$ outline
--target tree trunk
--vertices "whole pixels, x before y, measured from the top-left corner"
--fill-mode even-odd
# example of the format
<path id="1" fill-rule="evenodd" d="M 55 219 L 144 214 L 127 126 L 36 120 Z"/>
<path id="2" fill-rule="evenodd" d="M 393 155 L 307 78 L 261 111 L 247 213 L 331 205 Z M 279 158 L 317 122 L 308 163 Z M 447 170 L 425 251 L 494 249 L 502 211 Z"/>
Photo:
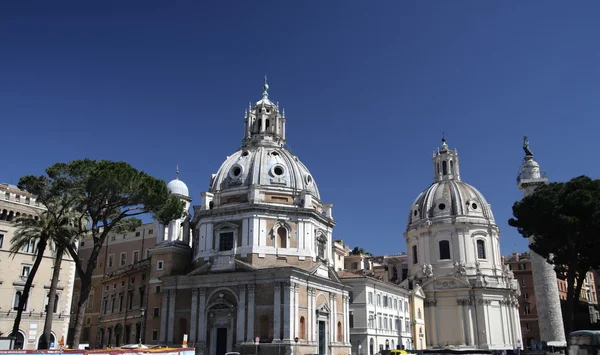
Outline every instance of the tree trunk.
<path id="1" fill-rule="evenodd" d="M 573 331 L 574 325 L 574 316 L 575 300 L 579 298 L 575 294 L 575 290 L 576 272 L 571 268 L 567 270 L 567 292 L 566 309 L 564 321 L 565 323 L 565 331 L 567 336 Z"/>
<path id="2" fill-rule="evenodd" d="M 19 299 L 18 309 L 13 326 L 12 333 L 15 337 L 18 332 L 20 327 L 20 323 L 25 305 L 28 300 L 29 295 L 32 284 L 36 273 L 43 259 L 43 255 L 45 251 L 47 244 L 46 240 L 42 239 L 37 243 L 37 253 L 35 261 L 30 271 L 26 282 L 24 287 L 23 292 Z"/>
<path id="3" fill-rule="evenodd" d="M 40 339 L 39 349 L 48 349 L 50 342 L 50 338 L 54 314 L 55 299 L 60 273 L 60 269 L 64 253 L 64 250 L 57 246 L 56 254 L 52 278 L 51 284 L 48 296 L 48 303 L 47 307 L 43 333 Z"/>
<path id="4" fill-rule="evenodd" d="M 84 321 L 85 309 L 85 305 L 90 293 L 92 280 L 91 276 L 86 273 L 86 277 L 81 279 L 81 286 L 80 297 L 78 302 L 74 329 L 72 349 L 78 349 L 82 330 Z"/>

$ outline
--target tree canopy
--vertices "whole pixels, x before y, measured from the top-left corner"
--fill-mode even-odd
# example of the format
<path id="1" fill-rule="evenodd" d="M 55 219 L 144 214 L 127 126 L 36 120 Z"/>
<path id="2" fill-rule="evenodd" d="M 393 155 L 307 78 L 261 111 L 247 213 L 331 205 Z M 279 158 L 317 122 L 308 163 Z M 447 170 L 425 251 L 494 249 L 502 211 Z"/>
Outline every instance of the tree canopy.
<path id="1" fill-rule="evenodd" d="M 600 180 L 593 180 L 586 176 L 579 176 L 565 183 L 557 182 L 539 186 L 532 194 L 515 203 L 512 208 L 514 218 L 509 219 L 509 225 L 517 228 L 519 233 L 526 238 L 530 238 L 530 248 L 549 262 L 554 265 L 556 270 L 567 278 L 567 310 L 565 319 L 567 334 L 574 328 L 574 307 L 579 298 L 582 285 L 588 271 L 600 267 L 600 255 L 597 250 L 600 245 Z"/>
<path id="2" fill-rule="evenodd" d="M 83 324 L 84 306 L 90 291 L 93 271 L 96 267 L 98 255 L 109 233 L 113 231 L 131 230 L 140 225 L 141 221 L 136 217 L 150 214 L 164 225 L 184 214 L 184 204 L 179 198 L 170 194 L 164 182 L 134 168 L 125 162 L 99 161 L 85 159 L 64 163 L 57 163 L 46 169 L 46 175 L 38 176 L 24 176 L 19 180 L 19 187 L 37 196 L 38 200 L 43 203 L 56 198 L 70 201 L 72 210 L 80 214 L 76 220 L 80 238 L 86 234 L 92 237 L 93 246 L 90 257 L 84 266 L 77 254 L 77 250 L 74 245 L 67 245 L 68 252 L 74 260 L 77 272 L 81 280 L 80 298 L 76 315 L 73 347 L 77 348 Z"/>

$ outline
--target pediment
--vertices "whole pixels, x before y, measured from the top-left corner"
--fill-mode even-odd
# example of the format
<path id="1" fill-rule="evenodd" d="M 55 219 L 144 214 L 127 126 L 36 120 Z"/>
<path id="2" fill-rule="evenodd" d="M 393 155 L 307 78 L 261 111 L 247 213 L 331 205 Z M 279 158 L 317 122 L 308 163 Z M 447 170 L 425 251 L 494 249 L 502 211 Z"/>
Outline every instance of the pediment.
<path id="1" fill-rule="evenodd" d="M 453 276 L 446 276 L 444 277 L 436 277 L 431 279 L 426 282 L 421 286 L 423 290 L 431 291 L 432 290 L 444 290 L 472 288 L 470 284 L 464 280 L 462 280 Z"/>
<path id="2" fill-rule="evenodd" d="M 327 302 L 325 302 L 315 310 L 317 311 L 315 312 L 322 314 L 330 314 L 331 312 Z"/>
<path id="3" fill-rule="evenodd" d="M 237 230 L 239 226 L 236 224 L 229 222 L 221 222 L 217 224 L 216 224 L 214 228 L 214 231 L 226 230 L 230 229 Z"/>
<path id="4" fill-rule="evenodd" d="M 426 296 L 421 286 L 418 285 L 414 286 L 414 287 L 412 292 L 414 296 L 425 299 L 423 298 L 427 297 Z"/>

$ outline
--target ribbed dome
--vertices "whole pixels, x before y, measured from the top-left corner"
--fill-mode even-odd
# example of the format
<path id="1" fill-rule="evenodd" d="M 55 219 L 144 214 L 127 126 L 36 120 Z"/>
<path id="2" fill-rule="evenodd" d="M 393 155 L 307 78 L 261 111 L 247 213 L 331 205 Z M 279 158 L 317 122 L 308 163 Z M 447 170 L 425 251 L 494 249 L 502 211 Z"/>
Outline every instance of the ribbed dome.
<path id="1" fill-rule="evenodd" d="M 493 214 L 489 205 L 484 197 L 477 189 L 470 185 L 459 180 L 445 180 L 434 183 L 417 197 L 412 206 L 407 223 L 410 225 L 426 219 L 432 219 L 440 217 L 456 217 L 461 216 L 486 219 L 490 222 L 495 223 Z"/>
<path id="2" fill-rule="evenodd" d="M 312 176 L 307 168 L 298 158 L 282 147 L 251 145 L 242 148 L 227 158 L 218 171 L 213 177 L 211 182 L 210 191 L 213 192 L 255 185 L 267 186 L 290 189 L 301 191 L 307 190 L 316 198 L 320 199 L 318 188 Z"/>
<path id="3" fill-rule="evenodd" d="M 171 193 L 181 195 L 187 197 L 189 197 L 189 191 L 187 185 L 182 181 L 177 178 L 167 184 L 167 188 Z"/>

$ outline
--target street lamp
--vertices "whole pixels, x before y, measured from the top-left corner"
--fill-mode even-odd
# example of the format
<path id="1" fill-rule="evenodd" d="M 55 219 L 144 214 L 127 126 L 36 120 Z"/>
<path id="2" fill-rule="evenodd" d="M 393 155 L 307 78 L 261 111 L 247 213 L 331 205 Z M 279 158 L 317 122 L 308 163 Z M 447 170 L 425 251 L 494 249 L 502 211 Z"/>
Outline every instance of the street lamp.
<path id="1" fill-rule="evenodd" d="M 139 346 L 141 349 L 142 343 L 142 339 L 145 329 L 145 307 L 141 307 L 140 309 L 141 317 L 141 322 L 139 338 Z"/>

